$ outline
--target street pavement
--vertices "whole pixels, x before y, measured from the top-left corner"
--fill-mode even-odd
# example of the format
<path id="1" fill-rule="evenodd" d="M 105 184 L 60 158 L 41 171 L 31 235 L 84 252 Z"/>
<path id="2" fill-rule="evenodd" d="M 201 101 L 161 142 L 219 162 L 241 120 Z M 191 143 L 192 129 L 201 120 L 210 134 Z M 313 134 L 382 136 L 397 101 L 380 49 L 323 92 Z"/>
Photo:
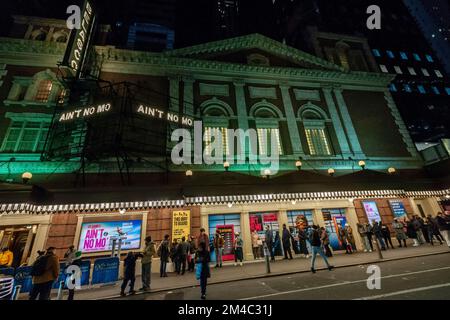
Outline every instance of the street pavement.
<path id="1" fill-rule="evenodd" d="M 235 266 L 231 263 L 227 263 L 220 269 L 211 268 L 211 278 L 209 279 L 211 299 L 238 299 L 252 296 L 252 287 L 251 283 L 272 283 L 273 287 L 268 287 L 264 290 L 264 285 L 258 285 L 253 294 L 255 296 L 260 296 L 263 292 L 268 294 L 284 283 L 284 279 L 291 277 L 301 277 L 301 283 L 310 286 L 331 284 L 335 281 L 352 281 L 346 279 L 347 269 L 349 277 L 354 274 L 356 269 L 365 272 L 366 268 L 361 265 L 378 264 L 380 261 L 377 252 L 367 253 L 360 253 L 349 255 L 339 253 L 329 260 L 336 268 L 333 272 L 321 271 L 325 266 L 322 260 L 318 255 L 316 262 L 316 267 L 319 271 L 315 276 L 310 273 L 310 260 L 298 256 L 292 260 L 279 260 L 270 264 L 271 272 L 269 276 L 266 272 L 266 265 L 263 260 L 246 262 L 243 266 Z M 194 272 L 181 275 L 170 273 L 168 278 L 160 278 L 158 274 L 152 273 L 151 293 L 139 293 L 134 296 L 123 298 L 140 299 L 183 299 L 198 299 L 199 282 L 195 278 Z M 444 245 L 431 246 L 427 244 L 419 247 L 397 248 L 382 252 L 384 258 L 380 266 L 390 266 L 391 262 L 386 261 L 396 260 L 399 265 L 408 265 L 413 257 L 426 256 L 423 261 L 434 261 L 439 265 L 440 260 L 445 261 L 444 265 L 450 266 L 450 249 Z M 86 287 L 79 291 L 76 291 L 75 300 L 115 299 L 119 297 L 121 281 L 107 286 Z M 340 288 L 336 286 L 329 289 L 330 293 L 334 290 L 347 292 L 347 288 Z M 141 285 L 141 279 L 137 276 L 135 289 L 139 289 Z M 214 292 L 216 286 L 221 294 L 216 296 Z M 22 294 L 19 299 L 27 299 L 27 294 Z M 352 286 L 365 286 L 364 283 L 356 283 Z M 303 297 L 303 295 L 295 292 L 294 297 Z M 291 295 L 287 294 L 281 299 L 289 299 Z M 57 292 L 53 292 L 52 299 L 56 299 Z M 449 288 L 443 287 L 434 290 L 445 290 Z M 445 272 L 438 269 L 437 273 L 444 274 Z M 278 296 L 268 296 L 269 299 L 274 299 Z M 396 278 L 388 278 L 389 283 Z M 245 292 L 249 293 L 245 297 L 241 294 Z M 236 292 L 232 291 L 233 287 L 237 288 Z M 63 300 L 68 296 L 66 291 Z M 423 273 L 429 277 L 431 273 Z M 450 275 L 450 268 L 446 274 Z M 247 285 L 247 281 L 254 281 Z M 368 276 L 363 273 L 363 278 Z M 310 291 L 307 296 L 312 296 Z M 307 282 L 314 280 L 314 283 Z"/>
<path id="2" fill-rule="evenodd" d="M 414 300 L 418 299 L 431 300 L 450 300 L 450 254 L 444 254 L 389 261 L 378 264 L 381 272 L 380 289 L 369 290 L 367 286 L 367 279 L 370 275 L 367 271 L 367 265 L 338 268 L 332 271 L 325 270 L 315 273 L 304 273 L 239 281 L 210 285 L 207 289 L 207 300 L 214 300 L 317 300 L 321 299 L 328 300 L 351 300 L 356 299 L 361 300 Z M 122 299 L 137 300 L 199 300 L 200 296 L 199 288 L 197 287 L 127 297 Z"/>

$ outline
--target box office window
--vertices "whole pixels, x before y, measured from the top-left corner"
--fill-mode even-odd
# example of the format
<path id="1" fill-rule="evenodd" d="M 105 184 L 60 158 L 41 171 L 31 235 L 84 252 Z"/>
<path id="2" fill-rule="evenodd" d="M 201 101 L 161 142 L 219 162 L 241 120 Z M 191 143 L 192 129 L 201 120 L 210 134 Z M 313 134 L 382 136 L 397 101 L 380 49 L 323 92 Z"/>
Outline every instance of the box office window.
<path id="1" fill-rule="evenodd" d="M 217 230 L 220 232 L 224 240 L 223 260 L 226 261 L 234 260 L 234 241 L 236 232 L 241 233 L 240 214 L 226 214 L 222 215 L 209 215 L 209 226 L 210 246 L 212 246 L 214 236 Z M 211 260 L 215 261 L 216 259 L 214 250 L 211 250 Z"/>

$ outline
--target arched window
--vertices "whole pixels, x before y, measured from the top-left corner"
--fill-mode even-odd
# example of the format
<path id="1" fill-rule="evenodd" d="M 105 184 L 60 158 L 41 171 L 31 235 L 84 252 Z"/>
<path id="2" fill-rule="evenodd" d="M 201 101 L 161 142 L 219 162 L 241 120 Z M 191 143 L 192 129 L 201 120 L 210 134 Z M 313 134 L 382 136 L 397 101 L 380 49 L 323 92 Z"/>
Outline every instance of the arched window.
<path id="1" fill-rule="evenodd" d="M 47 33 L 42 29 L 40 29 L 33 31 L 31 34 L 31 38 L 32 40 L 41 41 L 45 41 L 47 37 Z"/>
<path id="2" fill-rule="evenodd" d="M 66 33 L 62 31 L 58 31 L 53 34 L 53 40 L 54 42 L 65 43 L 67 41 L 68 37 Z"/>
<path id="3" fill-rule="evenodd" d="M 319 107 L 312 104 L 313 103 L 308 103 L 299 109 L 298 115 L 304 126 L 305 134 L 307 141 L 310 155 L 315 156 L 328 156 L 332 154 L 332 147 L 329 140 L 326 123 L 327 117 L 326 113 Z"/>
<path id="4" fill-rule="evenodd" d="M 45 79 L 46 80 L 41 80 L 38 85 L 38 87 L 36 95 L 35 100 L 39 102 L 47 103 L 49 99 L 51 91 L 52 91 L 53 84 L 51 80 Z"/>
<path id="5" fill-rule="evenodd" d="M 272 150 L 276 150 L 279 155 L 283 155 L 283 147 L 281 141 L 279 126 L 279 122 L 283 116 L 280 110 L 274 105 L 263 99 L 262 101 L 252 106 L 250 110 L 250 114 L 255 120 L 258 138 L 258 151 L 259 155 L 271 155 Z"/>

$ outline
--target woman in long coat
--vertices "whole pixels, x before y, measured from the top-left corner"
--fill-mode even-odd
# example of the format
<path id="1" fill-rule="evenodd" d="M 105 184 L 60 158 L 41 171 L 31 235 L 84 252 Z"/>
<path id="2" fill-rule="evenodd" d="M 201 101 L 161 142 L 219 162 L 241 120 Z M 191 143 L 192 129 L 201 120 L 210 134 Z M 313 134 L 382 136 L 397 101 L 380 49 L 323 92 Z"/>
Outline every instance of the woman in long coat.
<path id="1" fill-rule="evenodd" d="M 307 237 L 306 232 L 302 229 L 304 228 L 299 228 L 298 231 L 298 235 L 300 250 L 300 254 L 303 254 L 305 258 L 309 258 L 309 254 L 306 242 Z"/>
<path id="2" fill-rule="evenodd" d="M 414 243 L 413 245 L 414 247 L 419 246 L 419 242 L 418 242 L 416 229 L 413 222 L 410 219 L 407 223 L 407 236 L 412 239 L 413 239 Z"/>
<path id="3" fill-rule="evenodd" d="M 402 240 L 404 245 L 406 247 L 407 247 L 406 242 L 407 237 L 404 230 L 405 228 L 404 224 L 396 219 L 395 218 L 392 224 L 393 227 L 396 235 L 396 237 L 399 243 L 399 247 L 402 247 Z"/>

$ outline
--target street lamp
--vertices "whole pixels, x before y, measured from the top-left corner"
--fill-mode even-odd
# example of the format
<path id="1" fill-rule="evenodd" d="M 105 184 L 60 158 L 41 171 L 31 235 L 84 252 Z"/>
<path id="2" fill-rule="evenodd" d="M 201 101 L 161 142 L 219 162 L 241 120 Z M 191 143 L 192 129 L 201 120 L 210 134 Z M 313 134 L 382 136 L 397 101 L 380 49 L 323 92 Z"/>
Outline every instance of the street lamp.
<path id="1" fill-rule="evenodd" d="M 265 178 L 269 178 L 271 174 L 271 170 L 269 169 L 265 169 L 263 173 L 263 177 Z"/>
<path id="2" fill-rule="evenodd" d="M 231 164 L 227 161 L 225 162 L 224 162 L 223 166 L 226 172 L 228 172 L 230 165 Z"/>
<path id="3" fill-rule="evenodd" d="M 332 168 L 329 168 L 328 170 L 328 174 L 331 176 L 333 176 L 335 172 L 336 171 Z"/>
<path id="4" fill-rule="evenodd" d="M 391 174 L 395 174 L 396 173 L 396 169 L 394 167 L 390 167 L 388 170 L 388 173 Z"/>
<path id="5" fill-rule="evenodd" d="M 232 208 L 233 204 L 234 203 L 228 203 L 228 207 L 231 208 Z"/>
<path id="6" fill-rule="evenodd" d="M 186 176 L 188 177 L 192 177 L 193 173 L 192 170 L 187 170 L 185 173 Z"/>
<path id="7" fill-rule="evenodd" d="M 24 184 L 28 183 L 28 181 L 32 179 L 33 176 L 32 173 L 28 172 L 24 172 L 22 175 L 22 179 Z"/>
<path id="8" fill-rule="evenodd" d="M 358 164 L 362 169 L 363 170 L 364 170 L 366 165 L 365 161 L 361 160 L 361 162 L 360 160 Z"/>
<path id="9" fill-rule="evenodd" d="M 296 161 L 295 165 L 298 170 L 301 170 L 302 166 L 302 162 L 299 160 L 297 161 Z"/>

